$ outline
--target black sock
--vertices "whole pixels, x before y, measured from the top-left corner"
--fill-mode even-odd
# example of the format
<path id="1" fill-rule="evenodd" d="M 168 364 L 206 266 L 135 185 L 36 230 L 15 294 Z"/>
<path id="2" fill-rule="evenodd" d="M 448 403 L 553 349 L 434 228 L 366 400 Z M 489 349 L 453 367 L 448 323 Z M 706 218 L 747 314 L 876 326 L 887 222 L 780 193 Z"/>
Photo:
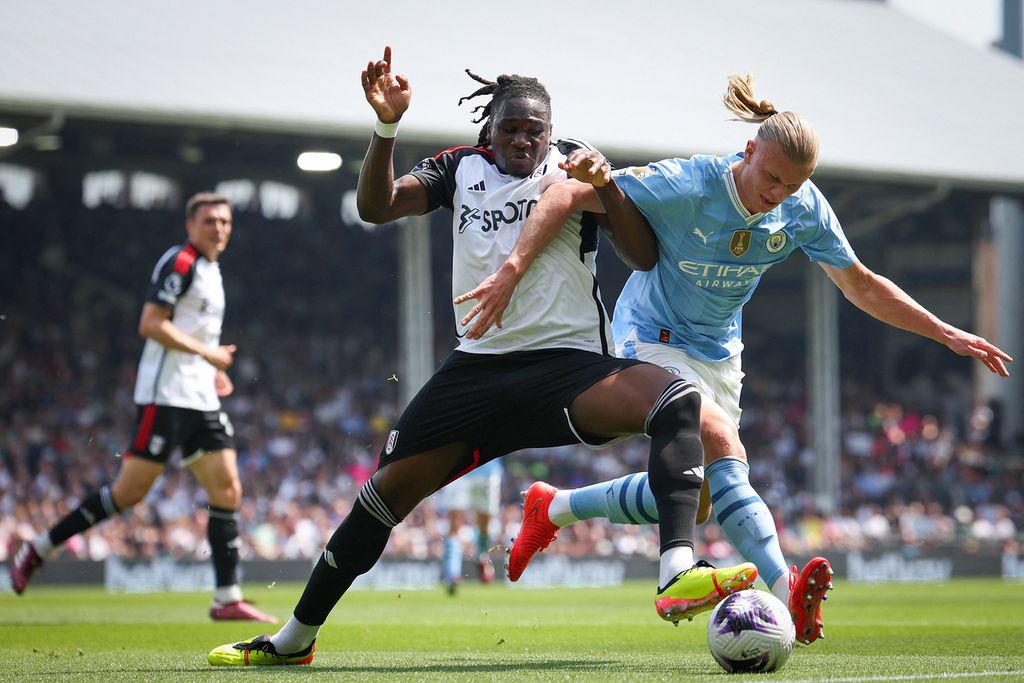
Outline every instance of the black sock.
<path id="1" fill-rule="evenodd" d="M 693 385 L 679 380 L 665 390 L 648 417 L 647 433 L 652 439 L 649 462 L 649 483 L 659 514 L 659 524 L 662 553 L 673 547 L 682 546 L 693 547 L 696 530 L 696 513 L 702 480 L 703 450 L 700 438 L 700 395 Z"/>
<path id="2" fill-rule="evenodd" d="M 368 571 L 376 564 L 383 552 L 393 527 L 398 523 L 373 489 L 372 482 L 366 482 L 349 514 L 332 536 L 315 566 L 294 612 L 295 618 L 301 623 L 312 626 L 322 625 L 333 608 L 358 576 Z"/>
<path id="3" fill-rule="evenodd" d="M 105 486 L 84 500 L 77 508 L 62 519 L 50 530 L 49 535 L 54 547 L 59 546 L 72 537 L 84 531 L 98 523 L 120 512 L 114 501 L 109 486 Z"/>
<path id="4" fill-rule="evenodd" d="M 209 514 L 207 533 L 215 572 L 215 584 L 218 588 L 238 584 L 237 569 L 239 561 L 238 538 L 238 511 L 208 506 Z"/>

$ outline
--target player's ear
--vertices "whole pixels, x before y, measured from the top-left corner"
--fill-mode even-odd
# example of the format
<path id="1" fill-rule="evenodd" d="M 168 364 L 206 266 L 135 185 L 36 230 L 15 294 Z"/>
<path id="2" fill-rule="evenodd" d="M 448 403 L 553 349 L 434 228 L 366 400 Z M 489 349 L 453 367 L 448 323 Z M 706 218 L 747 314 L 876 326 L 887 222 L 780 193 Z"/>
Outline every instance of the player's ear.
<path id="1" fill-rule="evenodd" d="M 757 145 L 755 140 L 752 139 L 747 141 L 744 154 L 744 160 L 746 163 L 750 163 L 755 153 L 756 153 Z"/>

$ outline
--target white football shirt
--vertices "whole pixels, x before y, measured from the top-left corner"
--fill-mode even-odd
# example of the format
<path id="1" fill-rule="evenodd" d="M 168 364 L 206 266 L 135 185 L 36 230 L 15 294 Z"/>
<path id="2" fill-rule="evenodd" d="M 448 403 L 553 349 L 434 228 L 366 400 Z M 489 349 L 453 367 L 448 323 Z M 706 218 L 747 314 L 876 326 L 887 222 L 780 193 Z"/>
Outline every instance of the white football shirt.
<path id="1" fill-rule="evenodd" d="M 557 165 L 573 148 L 590 148 L 578 141 L 563 140 L 551 145 L 545 158 L 530 177 L 520 178 L 501 173 L 495 165 L 490 148 L 456 147 L 416 164 L 411 173 L 425 185 L 429 198 L 429 211 L 444 206 L 453 210 L 452 235 L 453 239 L 452 298 L 475 288 L 503 264 L 518 239 L 524 222 L 547 187 L 568 177 Z M 454 307 L 459 351 L 486 354 L 567 347 L 611 355 L 609 319 L 599 295 L 595 263 L 598 235 L 597 221 L 590 214 L 575 213 L 555 238 L 527 270 L 502 317 L 503 328 L 492 327 L 479 341 L 464 338 L 467 328 L 459 323 L 476 303 L 475 299 Z"/>
<path id="2" fill-rule="evenodd" d="M 172 321 L 182 332 L 211 346 L 219 346 L 225 308 L 225 296 L 219 264 L 208 260 L 190 244 L 172 247 L 159 260 L 153 272 L 147 300 L 172 309 Z M 147 338 L 139 365 L 134 396 L 135 402 L 140 405 L 154 404 L 208 411 L 218 410 L 221 404 L 214 385 L 216 368 L 196 354 L 170 349 L 151 339 Z"/>

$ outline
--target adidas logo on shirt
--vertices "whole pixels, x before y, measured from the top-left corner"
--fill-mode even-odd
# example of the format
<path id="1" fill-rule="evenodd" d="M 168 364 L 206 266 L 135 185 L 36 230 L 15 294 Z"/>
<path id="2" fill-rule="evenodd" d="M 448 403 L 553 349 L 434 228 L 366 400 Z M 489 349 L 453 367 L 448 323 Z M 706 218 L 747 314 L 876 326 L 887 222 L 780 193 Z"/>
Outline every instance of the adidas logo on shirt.
<path id="1" fill-rule="evenodd" d="M 482 180 L 476 184 L 468 188 L 469 191 L 478 192 L 486 192 L 485 182 Z"/>

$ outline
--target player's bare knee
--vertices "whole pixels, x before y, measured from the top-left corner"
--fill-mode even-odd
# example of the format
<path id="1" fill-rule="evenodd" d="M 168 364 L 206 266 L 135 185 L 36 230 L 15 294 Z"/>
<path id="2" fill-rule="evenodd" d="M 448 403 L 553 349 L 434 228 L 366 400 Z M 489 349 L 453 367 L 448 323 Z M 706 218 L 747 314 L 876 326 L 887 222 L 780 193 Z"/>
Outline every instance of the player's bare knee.
<path id="1" fill-rule="evenodd" d="M 712 401 L 708 400 L 702 404 L 701 421 L 701 439 L 704 450 L 705 465 L 723 457 L 732 457 L 746 461 L 746 452 L 740 439 L 738 429 L 730 417 Z"/>
<path id="2" fill-rule="evenodd" d="M 232 509 L 238 509 L 241 503 L 242 491 L 240 483 L 235 485 L 230 486 L 224 490 L 225 502 L 225 507 Z"/>
<path id="3" fill-rule="evenodd" d="M 242 491 L 240 482 L 234 482 L 225 484 L 207 492 L 211 504 L 219 508 L 237 510 L 241 503 Z"/>

